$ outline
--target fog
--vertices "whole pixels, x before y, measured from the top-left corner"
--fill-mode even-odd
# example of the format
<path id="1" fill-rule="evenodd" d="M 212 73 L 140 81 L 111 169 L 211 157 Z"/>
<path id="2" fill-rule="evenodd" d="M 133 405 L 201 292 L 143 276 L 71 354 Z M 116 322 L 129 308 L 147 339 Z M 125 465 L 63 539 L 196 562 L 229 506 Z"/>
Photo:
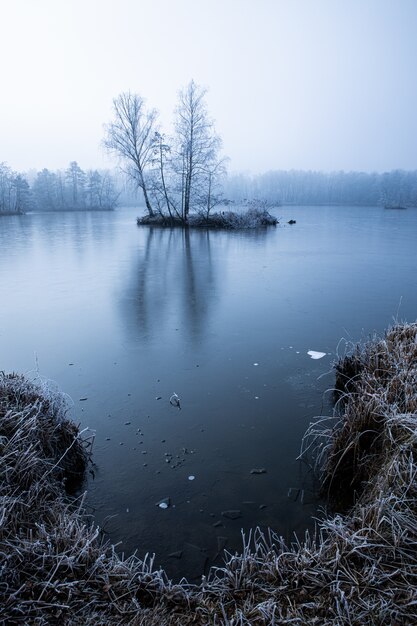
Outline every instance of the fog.
<path id="1" fill-rule="evenodd" d="M 0 48 L 2 62 L 2 98 L 0 124 L 0 159 L 16 170 L 66 167 L 71 160 L 77 160 L 83 168 L 104 167 L 113 164 L 102 149 L 103 126 L 111 116 L 112 99 L 126 89 L 145 96 L 149 105 L 159 109 L 164 127 L 169 131 L 178 91 L 192 78 L 208 88 L 207 102 L 232 170 L 260 172 L 272 169 L 365 170 L 416 169 L 417 89 L 415 78 L 417 7 L 416 1 L 356 0 L 349 2 L 330 0 L 260 0 L 254 3 L 249 0 L 155 0 L 95 0 L 66 2 L 62 0 L 16 0 L 12 2 L 1 1 L 2 33 Z"/>

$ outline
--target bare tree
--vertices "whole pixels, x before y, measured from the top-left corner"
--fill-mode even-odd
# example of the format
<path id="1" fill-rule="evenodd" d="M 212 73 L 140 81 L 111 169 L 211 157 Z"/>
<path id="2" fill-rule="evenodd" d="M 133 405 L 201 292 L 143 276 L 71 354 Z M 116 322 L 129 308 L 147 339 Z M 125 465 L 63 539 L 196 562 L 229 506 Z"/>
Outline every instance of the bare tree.
<path id="1" fill-rule="evenodd" d="M 179 102 L 176 112 L 176 147 L 177 153 L 176 168 L 179 179 L 179 188 L 181 196 L 181 213 L 183 220 L 187 221 L 191 205 L 198 200 L 208 192 L 208 185 L 213 185 L 213 177 L 216 171 L 220 172 L 220 168 L 216 168 L 218 152 L 221 146 L 221 139 L 215 134 L 213 122 L 209 119 L 205 101 L 206 90 L 199 86 L 192 80 L 188 85 L 179 95 Z"/>
<path id="2" fill-rule="evenodd" d="M 155 203 L 160 214 L 164 217 L 164 211 L 163 207 L 165 206 L 171 221 L 173 221 L 175 216 L 181 220 L 181 216 L 176 205 L 172 191 L 172 168 L 170 155 L 171 151 L 171 146 L 165 141 L 165 136 L 156 130 L 154 137 L 154 157 L 152 162 L 154 166 L 151 179 L 152 183 L 151 190 Z"/>
<path id="3" fill-rule="evenodd" d="M 154 157 L 154 147 L 157 113 L 155 109 L 147 111 L 142 96 L 128 92 L 121 94 L 113 100 L 113 106 L 114 120 L 105 126 L 106 135 L 103 143 L 107 149 L 118 156 L 125 165 L 124 172 L 135 182 L 136 186 L 142 190 L 147 210 L 150 216 L 155 215 L 150 200 L 146 173 Z"/>
<path id="4" fill-rule="evenodd" d="M 200 192 L 197 196 L 196 201 L 196 209 L 208 221 L 211 211 L 217 206 L 226 203 L 223 193 L 223 184 L 226 174 L 226 159 L 221 159 L 208 164 L 205 170 L 201 170 L 204 176 L 202 180 L 203 184 L 198 187 Z"/>

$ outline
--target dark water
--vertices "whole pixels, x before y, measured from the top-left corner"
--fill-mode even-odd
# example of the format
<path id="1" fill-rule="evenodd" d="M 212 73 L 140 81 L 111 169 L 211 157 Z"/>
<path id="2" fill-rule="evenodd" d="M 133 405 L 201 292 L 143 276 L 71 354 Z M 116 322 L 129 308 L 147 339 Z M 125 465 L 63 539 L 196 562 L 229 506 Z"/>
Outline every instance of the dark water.
<path id="1" fill-rule="evenodd" d="M 114 542 L 121 541 L 120 550 L 157 553 L 156 561 L 176 577 L 182 574 L 192 577 L 202 572 L 224 544 L 232 551 L 241 548 L 240 532 L 255 525 L 270 526 L 287 537 L 304 529 L 317 506 L 307 488 L 303 500 L 297 490 L 303 487 L 297 456 L 304 431 L 313 416 L 330 410 L 328 389 L 332 387 L 331 365 L 341 338 L 356 340 L 389 325 L 394 315 L 413 321 L 417 316 L 417 210 L 391 211 L 377 208 L 277 208 L 277 215 L 298 220 L 295 226 L 281 226 L 262 232 L 189 232 L 136 228 L 136 210 L 126 209 L 111 213 L 39 214 L 0 218 L 0 369 L 27 372 L 38 368 L 42 376 L 54 380 L 74 401 L 74 418 L 96 431 L 94 477 L 89 473 L 87 505 Z M 168 400 L 174 391 L 181 397 L 182 410 L 172 407 Z M 242 516 L 234 521 L 222 516 L 221 512 L 238 509 Z M 307 350 L 328 352 L 322 360 L 310 360 Z M 155 504 L 168 496 L 172 505 L 164 511 Z M 267 474 L 251 475 L 252 468 L 266 468 Z M 180 560 L 167 555 L 182 550 Z"/>

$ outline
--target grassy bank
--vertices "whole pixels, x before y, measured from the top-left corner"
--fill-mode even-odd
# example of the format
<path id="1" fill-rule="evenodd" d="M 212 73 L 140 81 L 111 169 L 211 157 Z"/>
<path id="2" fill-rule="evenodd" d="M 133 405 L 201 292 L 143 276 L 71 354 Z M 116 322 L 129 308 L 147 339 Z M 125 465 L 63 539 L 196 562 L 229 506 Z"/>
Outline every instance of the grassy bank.
<path id="1" fill-rule="evenodd" d="M 215 569 L 198 585 L 172 585 L 162 571 L 153 569 L 153 559 L 132 557 L 124 561 L 100 541 L 99 531 L 84 518 L 81 502 L 69 500 L 65 488 L 74 467 L 78 476 L 87 461 L 85 446 L 77 429 L 65 417 L 66 407 L 61 397 L 18 377 L 0 376 L 0 560 L 0 603 L 6 623 L 130 624 L 148 626 L 178 625 L 271 626 L 275 624 L 315 624 L 350 625 L 414 624 L 417 620 L 417 324 L 395 326 L 381 338 L 355 348 L 336 364 L 337 403 L 335 416 L 330 421 L 317 420 L 308 431 L 304 445 L 314 451 L 324 490 L 333 501 L 343 500 L 346 513 L 329 515 L 319 522 L 315 537 L 308 536 L 289 546 L 271 531 L 267 536 L 256 529 L 245 537 L 241 555 L 225 555 L 225 567 Z"/>

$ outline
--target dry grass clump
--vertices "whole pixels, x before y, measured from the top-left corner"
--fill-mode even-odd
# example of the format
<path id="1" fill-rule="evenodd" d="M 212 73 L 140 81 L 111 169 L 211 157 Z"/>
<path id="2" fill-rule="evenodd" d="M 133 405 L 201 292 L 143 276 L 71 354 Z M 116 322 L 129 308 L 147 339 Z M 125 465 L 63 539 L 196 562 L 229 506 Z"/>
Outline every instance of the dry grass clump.
<path id="1" fill-rule="evenodd" d="M 81 500 L 69 499 L 65 488 L 69 481 L 82 478 L 88 459 L 88 440 L 66 416 L 68 406 L 64 395 L 51 391 L 47 385 L 31 383 L 21 376 L 0 373 L 0 624 L 92 624 L 125 623 L 138 613 L 139 608 L 152 604 L 161 587 L 165 589 L 167 600 L 170 596 L 170 587 L 163 573 L 153 571 L 153 559 L 146 558 L 142 561 L 133 556 L 125 560 L 119 558 L 109 546 L 102 546 L 99 529 L 86 521 Z"/>
<path id="2" fill-rule="evenodd" d="M 36 517 L 21 530 L 12 518 L 8 518 L 14 532 L 6 531 L 2 521 L 0 550 L 3 562 L 0 580 L 0 604 L 9 623 L 127 624 L 146 626 L 258 626 L 322 624 L 337 626 L 417 624 L 417 324 L 395 326 L 383 337 L 358 348 L 335 366 L 340 396 L 334 426 L 318 421 L 307 433 L 313 438 L 324 487 L 332 496 L 342 489 L 356 490 L 356 500 L 346 513 L 326 517 L 318 522 L 316 533 L 289 546 L 273 532 L 262 533 L 258 528 L 245 537 L 242 554 L 226 554 L 224 568 L 213 568 L 200 585 L 172 585 L 161 570 L 154 571 L 152 559 L 141 561 L 134 556 L 122 561 L 111 548 L 101 545 L 97 530 L 82 521 L 82 508 L 70 510 L 57 487 L 54 507 L 51 496 L 48 513 L 37 505 Z M 10 506 L 25 506 L 26 492 L 19 488 L 7 491 L 7 473 L 1 476 L 6 482 L 4 518 Z M 23 444 L 21 449 L 38 458 L 30 446 Z M 47 465 L 50 470 L 57 462 L 49 460 Z"/>
<path id="3" fill-rule="evenodd" d="M 417 324 L 394 325 L 382 338 L 374 337 L 372 341 L 356 346 L 351 354 L 341 358 L 335 367 L 338 402 L 337 407 L 343 418 L 339 419 L 336 411 L 335 423 L 328 425 L 319 433 L 322 440 L 326 439 L 326 443 L 323 447 L 320 472 L 323 490 L 336 500 L 343 500 L 346 495 L 360 493 L 367 481 L 377 475 L 386 460 L 387 450 L 398 445 L 394 437 L 387 440 L 386 424 L 391 417 L 401 415 L 417 415 Z M 317 433 L 317 427 L 312 429 Z"/>

